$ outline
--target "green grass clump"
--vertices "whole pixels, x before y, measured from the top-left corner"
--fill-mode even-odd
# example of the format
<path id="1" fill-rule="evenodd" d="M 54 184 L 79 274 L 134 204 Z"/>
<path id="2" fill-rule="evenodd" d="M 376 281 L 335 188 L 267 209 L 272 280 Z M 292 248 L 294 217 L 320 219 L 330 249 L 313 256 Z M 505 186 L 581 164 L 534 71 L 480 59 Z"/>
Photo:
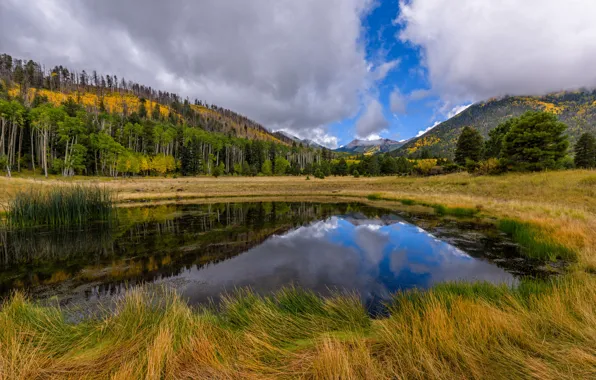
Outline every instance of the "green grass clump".
<path id="1" fill-rule="evenodd" d="M 528 257 L 543 260 L 555 261 L 558 259 L 573 261 L 577 258 L 576 252 L 560 244 L 553 242 L 536 227 L 529 223 L 519 221 L 511 219 L 504 219 L 499 222 L 499 229 L 508 234 L 521 246 L 521 250 L 524 255 Z"/>
<path id="2" fill-rule="evenodd" d="M 380 195 L 382 194 L 375 193 L 373 194 L 369 194 L 367 197 L 368 200 L 374 201 L 378 200 L 382 200 L 384 198 Z"/>
<path id="3" fill-rule="evenodd" d="M 411 199 L 400 199 L 399 201 L 404 205 L 411 206 L 416 205 L 416 201 L 415 201 Z"/>
<path id="4" fill-rule="evenodd" d="M 9 202 L 6 214 L 6 220 L 9 225 L 15 227 L 26 227 L 44 225 L 55 227 L 70 225 L 79 225 L 92 220 L 108 220 L 113 210 L 114 201 L 112 191 L 105 187 L 79 186 L 52 187 L 47 190 L 35 189 L 20 192 Z"/>

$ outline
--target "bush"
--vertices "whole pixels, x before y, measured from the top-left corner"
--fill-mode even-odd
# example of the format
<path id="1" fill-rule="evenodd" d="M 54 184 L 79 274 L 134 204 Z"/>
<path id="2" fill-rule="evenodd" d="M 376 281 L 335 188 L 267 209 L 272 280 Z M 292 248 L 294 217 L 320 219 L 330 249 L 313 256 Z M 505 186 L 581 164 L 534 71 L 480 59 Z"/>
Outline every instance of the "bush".
<path id="1" fill-rule="evenodd" d="M 462 167 L 455 163 L 451 162 L 450 162 L 448 163 L 447 163 L 442 166 L 443 172 L 445 174 L 453 173 L 458 172 L 462 170 Z"/>
<path id="2" fill-rule="evenodd" d="M 465 159 L 465 163 L 466 171 L 469 173 L 473 173 L 477 170 L 478 166 L 478 163 L 475 161 L 467 158 Z"/>
<path id="3" fill-rule="evenodd" d="M 499 160 L 495 158 L 489 158 L 489 159 L 479 162 L 476 169 L 476 174 L 483 175 L 494 175 L 501 174 L 504 170 Z"/>
<path id="4" fill-rule="evenodd" d="M 353 173 L 353 177 L 355 178 L 359 178 L 360 176 L 360 175 L 358 171 L 359 170 L 354 170 Z"/>
<path id="5" fill-rule="evenodd" d="M 325 176 L 322 170 L 320 168 L 316 170 L 314 174 L 314 177 L 320 179 L 324 179 L 325 177 Z"/>
<path id="6" fill-rule="evenodd" d="M 212 171 L 212 175 L 216 178 L 223 174 L 223 170 L 221 166 L 221 165 L 219 166 L 215 166 Z"/>

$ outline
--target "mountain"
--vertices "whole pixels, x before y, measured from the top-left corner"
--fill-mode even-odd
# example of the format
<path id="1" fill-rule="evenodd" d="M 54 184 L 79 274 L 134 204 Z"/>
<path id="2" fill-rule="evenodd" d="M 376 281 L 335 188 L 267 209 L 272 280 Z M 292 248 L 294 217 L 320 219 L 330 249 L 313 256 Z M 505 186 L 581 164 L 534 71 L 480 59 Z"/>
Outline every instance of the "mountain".
<path id="1" fill-rule="evenodd" d="M 427 149 L 432 156 L 453 157 L 457 140 L 463 127 L 470 126 L 478 129 L 485 139 L 488 138 L 488 132 L 507 119 L 518 116 L 529 110 L 538 110 L 550 112 L 557 114 L 560 120 L 568 125 L 567 131 L 572 146 L 581 134 L 585 132 L 596 133 L 596 91 L 582 91 L 554 93 L 542 96 L 509 96 L 497 99 L 493 99 L 475 104 L 459 114 L 440 124 L 419 137 L 412 139 L 398 149 L 392 152 L 393 155 L 416 155 Z"/>
<path id="2" fill-rule="evenodd" d="M 348 144 L 339 148 L 334 151 L 339 152 L 343 152 L 357 154 L 369 154 L 390 152 L 395 150 L 402 146 L 406 142 L 400 142 L 388 139 L 364 140 L 355 139 Z"/>
<path id="3" fill-rule="evenodd" d="M 303 146 L 307 146 L 319 149 L 325 148 L 323 146 L 309 139 L 301 139 L 284 131 L 275 131 L 277 132 L 273 132 L 273 135 L 283 141 L 290 144 L 295 141 L 298 144 L 302 144 Z"/>

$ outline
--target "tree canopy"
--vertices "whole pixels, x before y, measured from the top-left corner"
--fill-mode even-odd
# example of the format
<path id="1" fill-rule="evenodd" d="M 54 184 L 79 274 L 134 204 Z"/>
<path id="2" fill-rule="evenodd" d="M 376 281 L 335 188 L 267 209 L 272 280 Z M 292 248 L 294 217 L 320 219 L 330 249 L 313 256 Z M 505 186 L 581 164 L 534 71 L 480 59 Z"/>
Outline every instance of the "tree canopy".
<path id="1" fill-rule="evenodd" d="M 483 143 L 483 139 L 479 132 L 474 128 L 467 126 L 463 128 L 463 129 L 459 137 L 456 148 L 455 157 L 455 162 L 462 166 L 466 165 L 466 160 L 470 160 L 475 162 L 479 161 L 482 157 Z"/>
<path id="2" fill-rule="evenodd" d="M 528 111 L 518 118 L 511 119 L 511 127 L 504 139 L 502 155 L 508 165 L 515 170 L 523 170 L 538 171 L 551 168 L 555 168 L 559 161 L 565 157 L 569 143 L 567 137 L 564 133 L 568 129 L 566 125 L 558 120 L 557 116 L 551 113 L 543 112 Z"/>
<path id="3" fill-rule="evenodd" d="M 596 168 L 596 139 L 593 134 L 587 133 L 583 133 L 580 137 L 575 146 L 575 159 L 574 157 L 575 166 L 579 168 Z"/>

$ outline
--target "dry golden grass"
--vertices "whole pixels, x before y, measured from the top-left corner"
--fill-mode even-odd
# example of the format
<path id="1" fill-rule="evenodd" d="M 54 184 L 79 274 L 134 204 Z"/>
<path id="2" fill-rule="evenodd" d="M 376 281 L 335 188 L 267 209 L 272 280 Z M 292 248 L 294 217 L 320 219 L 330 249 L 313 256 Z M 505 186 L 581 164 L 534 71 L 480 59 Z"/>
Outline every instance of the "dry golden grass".
<path id="1" fill-rule="evenodd" d="M 194 198 L 205 202 L 233 196 L 238 200 L 253 197 L 325 199 L 356 199 L 391 208 L 400 199 L 479 209 L 485 217 L 509 218 L 530 223 L 541 231 L 541 237 L 577 252 L 577 262 L 564 277 L 550 284 L 526 283 L 514 290 L 485 284 L 440 286 L 430 291 L 397 295 L 389 318 L 371 320 L 356 298 L 342 297 L 322 300 L 310 294 L 290 289 L 265 299 L 244 292 L 226 300 L 220 312 L 192 310 L 173 293 L 156 300 L 141 290 L 130 293 L 113 315 L 77 324 L 67 323 L 59 309 L 37 306 L 17 294 L 0 309 L 0 378 L 97 378 L 104 379 L 153 378 L 246 379 L 291 378 L 343 379 L 380 378 L 448 379 L 461 378 L 501 379 L 506 378 L 567 379 L 596 378 L 596 172 L 578 171 L 509 175 L 497 177 L 473 177 L 463 174 L 426 178 L 333 178 L 307 181 L 303 178 L 203 178 L 99 180 L 119 192 L 121 202 Z M 64 184 L 56 179 L 38 181 L 28 178 L 0 179 L 3 200 L 21 188 Z M 365 196 L 378 193 L 381 200 L 367 201 Z M 90 182 L 77 177 L 74 182 Z"/>

